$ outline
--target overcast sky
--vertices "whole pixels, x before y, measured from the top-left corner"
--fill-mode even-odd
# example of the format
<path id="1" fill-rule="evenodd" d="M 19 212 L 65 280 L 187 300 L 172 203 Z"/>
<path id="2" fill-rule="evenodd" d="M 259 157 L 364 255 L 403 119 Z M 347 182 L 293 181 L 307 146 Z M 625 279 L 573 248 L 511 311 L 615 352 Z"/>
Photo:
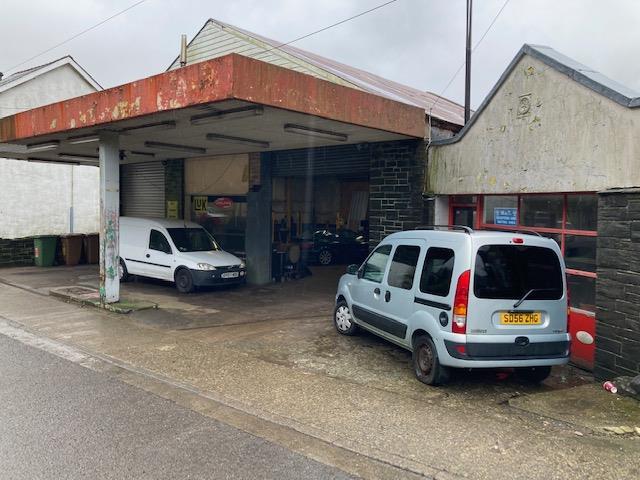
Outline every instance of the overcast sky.
<path id="1" fill-rule="evenodd" d="M 380 4 L 385 0 L 148 0 L 140 5 L 84 35 L 18 68 L 22 69 L 70 54 L 106 88 L 164 71 L 179 52 L 179 35 L 185 32 L 190 40 L 209 17 L 216 18 L 274 39 L 285 42 Z M 472 106 L 476 108 L 524 42 L 548 45 L 640 92 L 640 0 L 511 0 L 473 56 Z M 417 88 L 440 94 L 464 58 L 465 0 L 398 0 L 393 4 L 294 44 L 299 47 Z M 10 74 L 9 68 L 131 5 L 136 0 L 2 0 L 0 19 L 0 71 Z M 474 42 L 479 39 L 505 0 L 474 0 Z M 444 95 L 460 103 L 463 99 L 463 70 Z"/>

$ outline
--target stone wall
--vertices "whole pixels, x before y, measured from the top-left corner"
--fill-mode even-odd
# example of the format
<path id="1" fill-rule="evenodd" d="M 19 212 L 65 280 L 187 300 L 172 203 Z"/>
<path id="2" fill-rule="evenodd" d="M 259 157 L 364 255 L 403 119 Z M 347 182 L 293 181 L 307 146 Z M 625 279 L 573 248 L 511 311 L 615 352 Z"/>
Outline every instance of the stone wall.
<path id="1" fill-rule="evenodd" d="M 597 269 L 596 296 L 597 312 L 596 335 L 595 374 L 598 379 L 611 378 L 617 375 L 640 375 L 640 189 L 625 189 L 601 192 L 599 196 L 598 215 Z"/>
<path id="2" fill-rule="evenodd" d="M 426 162 L 426 147 L 423 141 L 398 141 L 373 145 L 371 156 L 369 211 L 369 228 L 370 240 L 372 247 L 378 244 L 383 238 L 392 233 L 399 231 L 412 229 L 428 220 L 430 208 L 433 202 L 426 203 L 422 196 L 424 185 Z"/>
<path id="3" fill-rule="evenodd" d="M 24 238 L 20 239 L 0 239 L 0 267 L 34 265 L 34 247 L 32 238 Z"/>

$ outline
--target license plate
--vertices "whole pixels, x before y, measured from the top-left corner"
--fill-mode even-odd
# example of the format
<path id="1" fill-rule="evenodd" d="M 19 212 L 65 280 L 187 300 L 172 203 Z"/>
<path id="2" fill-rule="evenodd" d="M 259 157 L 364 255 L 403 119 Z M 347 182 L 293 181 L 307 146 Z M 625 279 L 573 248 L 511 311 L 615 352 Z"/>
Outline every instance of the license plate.
<path id="1" fill-rule="evenodd" d="M 239 277 L 239 272 L 226 272 L 221 274 L 221 278 L 226 278 L 224 279 L 231 278 L 235 278 Z"/>
<path id="2" fill-rule="evenodd" d="M 500 312 L 500 324 L 505 325 L 538 325 L 542 323 L 542 316 L 541 312 Z"/>

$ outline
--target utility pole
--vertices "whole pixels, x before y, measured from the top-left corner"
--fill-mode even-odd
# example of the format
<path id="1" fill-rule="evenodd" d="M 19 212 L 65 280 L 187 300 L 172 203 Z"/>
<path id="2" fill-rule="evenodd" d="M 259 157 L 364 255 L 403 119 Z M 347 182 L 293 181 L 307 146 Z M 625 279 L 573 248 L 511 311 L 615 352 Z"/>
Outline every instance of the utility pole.
<path id="1" fill-rule="evenodd" d="M 471 84 L 471 47 L 472 25 L 472 18 L 473 0 L 466 0 L 466 59 L 465 82 L 465 98 L 464 123 L 466 124 L 469 120 L 470 116 Z"/>

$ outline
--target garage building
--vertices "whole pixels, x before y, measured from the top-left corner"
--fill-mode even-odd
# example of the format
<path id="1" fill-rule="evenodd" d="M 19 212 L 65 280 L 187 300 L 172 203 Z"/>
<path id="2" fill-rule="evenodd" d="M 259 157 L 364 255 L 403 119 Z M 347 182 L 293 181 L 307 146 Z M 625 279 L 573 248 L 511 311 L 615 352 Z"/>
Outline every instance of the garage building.
<path id="1" fill-rule="evenodd" d="M 536 231 L 557 241 L 565 257 L 570 295 L 573 362 L 592 369 L 601 377 L 640 374 L 640 235 L 640 195 L 636 187 L 640 185 L 640 101 L 637 93 L 547 47 L 525 45 L 520 51 L 466 126 L 453 138 L 433 142 L 429 150 L 429 168 L 425 191 L 434 201 L 436 222 L 462 224 L 477 228 L 523 229 Z"/>

